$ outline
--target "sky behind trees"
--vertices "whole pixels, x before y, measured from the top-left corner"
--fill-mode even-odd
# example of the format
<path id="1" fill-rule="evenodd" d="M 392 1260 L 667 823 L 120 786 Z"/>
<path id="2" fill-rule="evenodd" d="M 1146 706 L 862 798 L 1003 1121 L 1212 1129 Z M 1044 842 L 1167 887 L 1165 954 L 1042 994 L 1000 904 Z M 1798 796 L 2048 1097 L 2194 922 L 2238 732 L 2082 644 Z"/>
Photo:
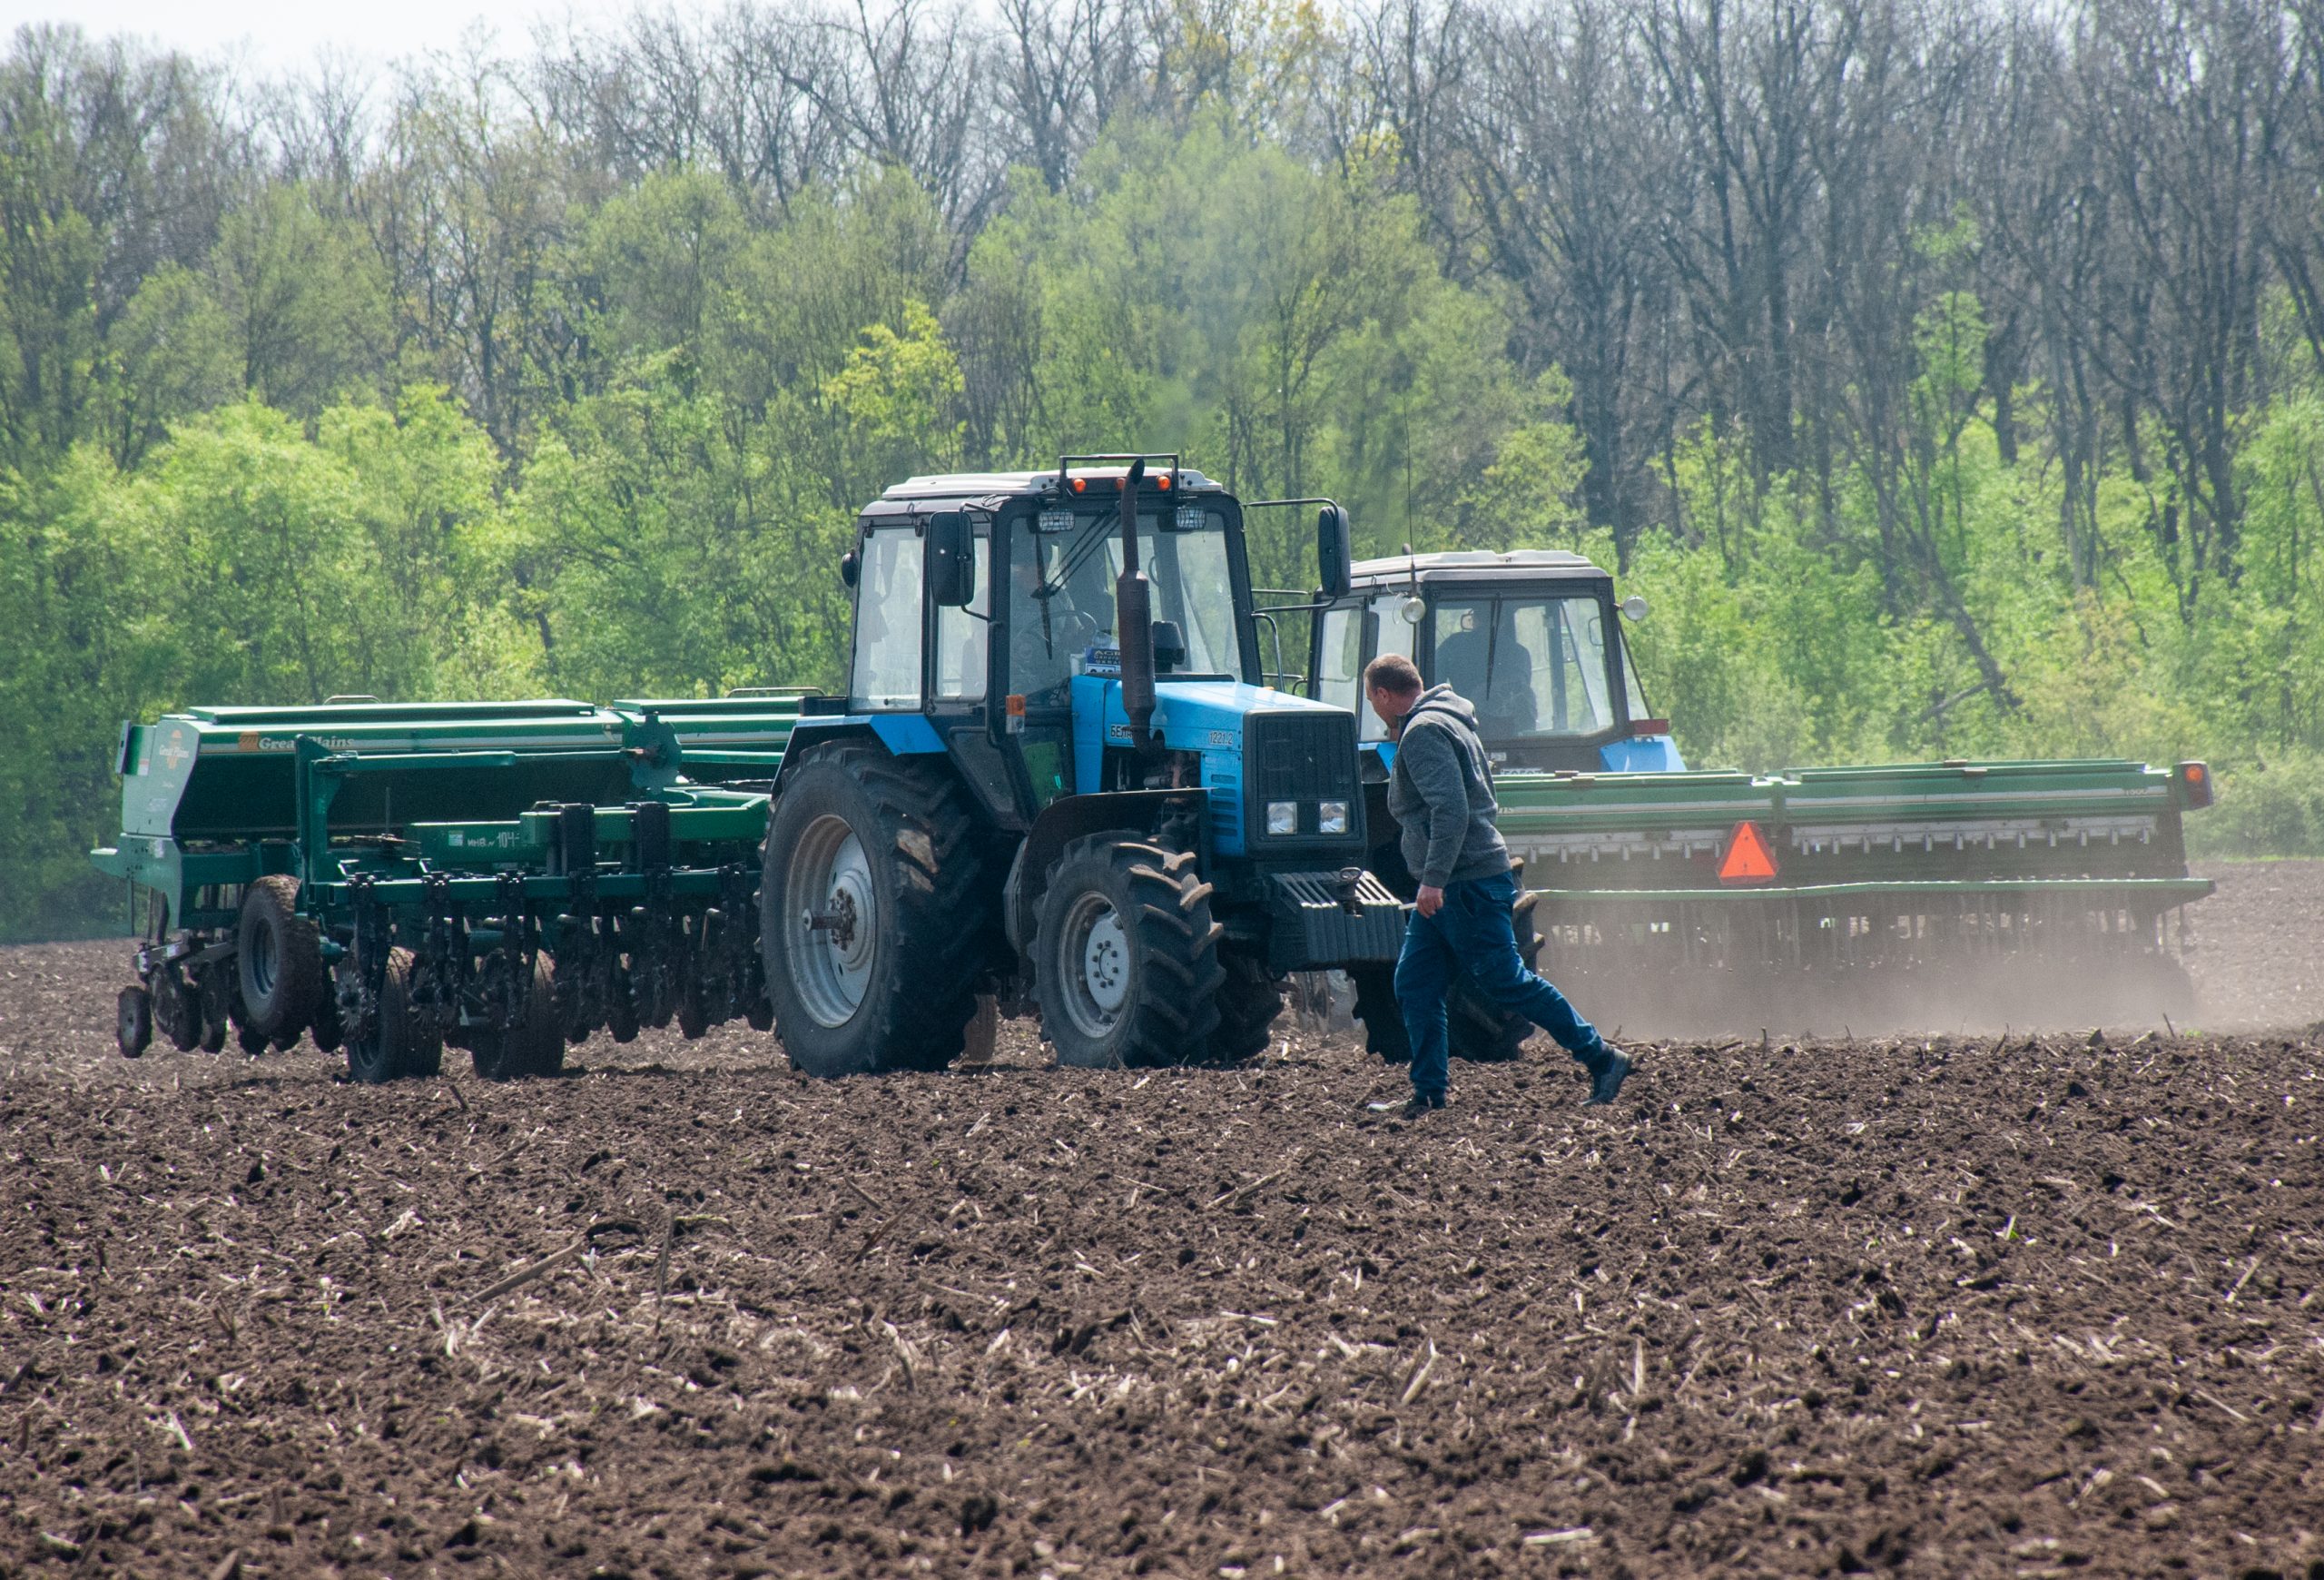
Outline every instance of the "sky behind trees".
<path id="1" fill-rule="evenodd" d="M 270 74 L 296 74 L 312 70 L 326 58 L 349 65 L 382 68 L 400 59 L 455 48 L 474 38 L 499 49 L 519 49 L 540 29 L 593 31 L 616 24 L 631 11 L 624 0 L 537 0 L 515 4 L 469 0 L 407 0 L 395 5 L 319 5 L 277 0 L 0 0 L 0 35 L 28 25 L 75 25 L 92 36 L 135 39 L 151 48 L 231 60 L 244 68 Z"/>

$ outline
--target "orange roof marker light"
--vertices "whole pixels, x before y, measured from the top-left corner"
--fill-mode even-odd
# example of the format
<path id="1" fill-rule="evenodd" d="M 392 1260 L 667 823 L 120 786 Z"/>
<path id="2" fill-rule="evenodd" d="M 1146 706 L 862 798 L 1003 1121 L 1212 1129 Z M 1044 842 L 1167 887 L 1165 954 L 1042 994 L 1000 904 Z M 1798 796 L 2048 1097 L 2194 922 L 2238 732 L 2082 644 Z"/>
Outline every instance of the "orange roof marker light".
<path id="1" fill-rule="evenodd" d="M 1746 820 L 1738 823 L 1731 836 L 1729 845 L 1718 870 L 1719 880 L 1724 884 L 1743 884 L 1769 882 L 1777 877 L 1777 866 L 1771 850 L 1755 823 Z"/>

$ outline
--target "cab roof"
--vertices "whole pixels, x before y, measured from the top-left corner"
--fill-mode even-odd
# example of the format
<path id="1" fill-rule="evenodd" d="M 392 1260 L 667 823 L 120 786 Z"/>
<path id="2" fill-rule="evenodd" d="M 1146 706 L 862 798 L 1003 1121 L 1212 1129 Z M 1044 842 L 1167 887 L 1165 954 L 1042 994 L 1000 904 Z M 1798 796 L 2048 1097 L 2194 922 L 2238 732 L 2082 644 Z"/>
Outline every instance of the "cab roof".
<path id="1" fill-rule="evenodd" d="M 1057 487 L 1057 469 L 1044 470 L 968 472 L 917 476 L 887 488 L 881 502 L 916 502 L 938 499 L 978 499 L 1048 495 Z M 1223 487 L 1193 468 L 1179 468 L 1171 491 L 1177 493 L 1223 493 Z M 1071 467 L 1069 476 L 1096 479 L 1117 479 L 1126 471 L 1119 466 Z M 1147 473 L 1149 489 L 1155 473 Z"/>
<path id="2" fill-rule="evenodd" d="M 1415 578 L 1423 583 L 1519 580 L 1602 578 L 1609 573 L 1581 555 L 1555 548 L 1506 551 L 1462 550 L 1393 556 L 1358 561 L 1353 567 L 1352 581 L 1357 587 L 1391 588 L 1409 585 Z"/>

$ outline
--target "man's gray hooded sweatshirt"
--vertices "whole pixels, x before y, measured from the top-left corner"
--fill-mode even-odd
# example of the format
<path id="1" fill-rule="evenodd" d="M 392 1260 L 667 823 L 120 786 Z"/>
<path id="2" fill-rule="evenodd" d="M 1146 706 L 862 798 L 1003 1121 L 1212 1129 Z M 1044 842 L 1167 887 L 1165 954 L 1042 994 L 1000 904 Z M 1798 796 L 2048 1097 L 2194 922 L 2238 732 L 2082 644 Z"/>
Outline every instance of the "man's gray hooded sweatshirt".
<path id="1" fill-rule="evenodd" d="M 1451 883 L 1490 877 L 1510 870 L 1510 855 L 1494 823 L 1498 810 L 1472 706 L 1444 684 L 1424 689 L 1403 724 L 1388 786 L 1387 807 L 1400 824 L 1402 854 L 1421 884 L 1441 888 Z"/>

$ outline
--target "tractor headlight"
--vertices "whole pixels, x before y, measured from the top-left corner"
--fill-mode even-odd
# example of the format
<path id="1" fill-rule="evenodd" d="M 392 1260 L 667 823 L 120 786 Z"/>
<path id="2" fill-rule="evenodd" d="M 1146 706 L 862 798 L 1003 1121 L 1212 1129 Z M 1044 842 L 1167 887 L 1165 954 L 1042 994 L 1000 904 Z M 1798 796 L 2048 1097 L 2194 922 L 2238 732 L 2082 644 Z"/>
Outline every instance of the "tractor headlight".
<path id="1" fill-rule="evenodd" d="M 1272 836 L 1284 836 L 1295 834 L 1297 831 L 1297 802 L 1286 801 L 1270 801 L 1266 805 L 1266 833 Z"/>
<path id="2" fill-rule="evenodd" d="M 1320 803 L 1318 830 L 1322 834 L 1345 834 L 1349 830 L 1349 804 L 1344 800 L 1325 800 Z"/>

